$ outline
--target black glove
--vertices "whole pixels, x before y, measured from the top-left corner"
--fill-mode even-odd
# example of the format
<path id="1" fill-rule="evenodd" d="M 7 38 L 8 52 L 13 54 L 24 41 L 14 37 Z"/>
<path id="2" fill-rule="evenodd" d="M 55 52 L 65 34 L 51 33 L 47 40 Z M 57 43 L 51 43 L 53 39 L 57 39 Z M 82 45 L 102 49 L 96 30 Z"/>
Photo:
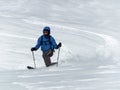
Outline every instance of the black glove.
<path id="1" fill-rule="evenodd" d="M 57 48 L 60 48 L 62 45 L 61 41 L 57 46 Z"/>
<path id="2" fill-rule="evenodd" d="M 32 46 L 31 51 L 36 51 L 36 49 L 37 48 L 33 47 Z"/>

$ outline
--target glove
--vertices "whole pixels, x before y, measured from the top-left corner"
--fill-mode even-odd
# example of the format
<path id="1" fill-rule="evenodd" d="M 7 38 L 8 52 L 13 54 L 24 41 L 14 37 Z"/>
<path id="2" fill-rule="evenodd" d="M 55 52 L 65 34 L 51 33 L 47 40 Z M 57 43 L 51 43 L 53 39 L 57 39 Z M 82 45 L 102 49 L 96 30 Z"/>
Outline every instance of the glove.
<path id="1" fill-rule="evenodd" d="M 36 51 L 36 49 L 37 48 L 33 47 L 32 46 L 31 51 Z"/>
<path id="2" fill-rule="evenodd" d="M 57 46 L 57 48 L 60 48 L 62 45 L 61 41 Z"/>

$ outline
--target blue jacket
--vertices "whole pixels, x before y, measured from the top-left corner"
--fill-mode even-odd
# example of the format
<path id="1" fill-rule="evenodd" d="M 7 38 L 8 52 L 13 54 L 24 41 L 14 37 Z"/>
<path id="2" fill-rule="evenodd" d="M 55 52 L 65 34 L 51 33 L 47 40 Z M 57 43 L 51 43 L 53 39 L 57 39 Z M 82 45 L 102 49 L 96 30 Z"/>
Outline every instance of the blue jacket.
<path id="1" fill-rule="evenodd" d="M 44 53 L 45 52 L 50 49 L 57 49 L 57 44 L 55 40 L 51 35 L 49 39 L 49 36 L 45 36 L 43 35 L 39 37 L 37 43 L 35 47 L 35 48 L 37 51 L 40 47 L 41 45 L 41 49 Z M 51 42 L 51 43 L 50 44 L 50 42 Z"/>

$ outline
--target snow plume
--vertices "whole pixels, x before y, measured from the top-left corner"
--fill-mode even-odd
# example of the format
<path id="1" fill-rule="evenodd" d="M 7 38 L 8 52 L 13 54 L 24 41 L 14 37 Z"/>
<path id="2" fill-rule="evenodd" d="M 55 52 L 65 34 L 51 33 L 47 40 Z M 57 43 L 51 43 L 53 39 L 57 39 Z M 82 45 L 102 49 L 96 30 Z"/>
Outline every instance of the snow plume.
<path id="1" fill-rule="evenodd" d="M 105 43 L 104 45 L 100 45 L 98 49 L 97 48 L 97 53 L 98 51 L 101 55 L 99 56 L 104 57 L 107 59 L 112 59 L 116 62 L 117 61 L 118 62 L 120 58 L 119 53 L 120 53 L 119 48 L 120 50 L 120 44 L 118 40 L 111 36 L 106 35 L 102 34 L 99 34 L 99 37 L 100 35 L 103 39 L 104 37 Z M 101 52 L 102 49 L 102 54 Z"/>

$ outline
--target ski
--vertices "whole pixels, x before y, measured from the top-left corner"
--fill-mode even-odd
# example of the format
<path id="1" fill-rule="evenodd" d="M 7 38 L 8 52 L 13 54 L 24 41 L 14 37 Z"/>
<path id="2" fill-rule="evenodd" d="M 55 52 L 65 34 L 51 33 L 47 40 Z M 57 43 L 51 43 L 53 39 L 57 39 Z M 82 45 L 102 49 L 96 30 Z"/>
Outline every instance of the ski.
<path id="1" fill-rule="evenodd" d="M 31 66 L 27 66 L 28 69 L 35 69 L 35 68 Z"/>
<path id="2" fill-rule="evenodd" d="M 46 67 L 56 66 L 55 65 L 57 66 L 59 64 L 56 62 L 51 63 L 49 66 Z"/>
<path id="3" fill-rule="evenodd" d="M 50 63 L 52 64 L 47 67 L 55 66 L 54 65 L 58 66 L 58 62 L 52 62 L 54 63 Z M 27 66 L 27 69 L 36 69 L 36 68 L 31 66 Z"/>

